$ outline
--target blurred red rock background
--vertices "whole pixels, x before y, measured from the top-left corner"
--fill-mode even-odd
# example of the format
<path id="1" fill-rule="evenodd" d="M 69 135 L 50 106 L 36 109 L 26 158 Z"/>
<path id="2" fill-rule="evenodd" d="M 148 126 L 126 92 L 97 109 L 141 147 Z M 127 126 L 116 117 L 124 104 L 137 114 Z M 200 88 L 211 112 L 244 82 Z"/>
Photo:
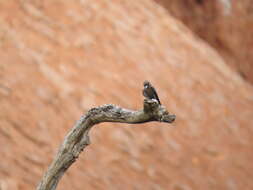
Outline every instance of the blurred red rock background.
<path id="1" fill-rule="evenodd" d="M 53 158 L 64 137 L 81 115 L 91 108 L 102 104 L 111 103 L 130 109 L 141 109 L 143 98 L 141 93 L 143 80 L 149 79 L 157 89 L 162 103 L 173 113 L 177 115 L 177 121 L 171 125 L 155 122 L 139 125 L 115 124 L 110 123 L 97 125 L 91 131 L 91 143 L 64 176 L 60 182 L 58 189 L 102 189 L 204 190 L 222 189 L 239 190 L 253 190 L 253 158 L 252 145 L 253 131 L 253 100 L 252 75 L 250 47 L 252 48 L 252 42 L 249 36 L 252 22 L 251 5 L 245 1 L 232 2 L 230 10 L 224 10 L 216 4 L 219 1 L 171 1 L 171 5 L 175 5 L 174 10 L 166 4 L 170 2 L 122 0 L 64 1 L 59 0 L 49 1 L 10 0 L 0 2 L 0 130 L 0 190 L 19 190 L 34 189 Z M 183 20 L 190 29 L 179 21 Z M 186 7 L 181 8 L 184 2 Z M 232 27 L 234 32 L 230 33 Z"/>
<path id="2" fill-rule="evenodd" d="M 169 13 L 179 19 L 191 29 L 199 36 L 206 41 L 217 50 L 227 63 L 245 79 L 249 82 L 253 83 L 253 21 L 253 4 L 252 0 L 177 0 L 154 0 L 157 2 L 168 10 Z"/>

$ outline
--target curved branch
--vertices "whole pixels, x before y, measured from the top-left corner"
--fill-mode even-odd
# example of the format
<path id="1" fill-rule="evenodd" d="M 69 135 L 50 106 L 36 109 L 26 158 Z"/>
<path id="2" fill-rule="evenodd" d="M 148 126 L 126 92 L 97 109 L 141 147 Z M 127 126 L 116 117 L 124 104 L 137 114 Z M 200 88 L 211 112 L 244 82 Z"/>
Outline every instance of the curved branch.
<path id="1" fill-rule="evenodd" d="M 89 131 L 93 125 L 104 122 L 113 122 L 128 123 L 132 124 L 149 122 L 151 121 L 155 121 L 171 123 L 175 120 L 176 116 L 174 115 L 170 115 L 163 105 L 159 105 L 158 100 L 152 99 L 144 99 L 144 106 L 143 110 L 135 111 L 130 110 L 122 108 L 116 105 L 108 104 L 98 107 L 90 109 L 87 114 L 83 115 L 79 121 L 75 125 L 65 138 L 55 158 L 44 175 L 42 179 L 37 188 L 37 190 L 52 190 L 56 189 L 58 183 L 61 178 L 67 169 L 75 162 L 79 155 L 86 146 L 90 144 L 89 136 L 88 135 Z"/>

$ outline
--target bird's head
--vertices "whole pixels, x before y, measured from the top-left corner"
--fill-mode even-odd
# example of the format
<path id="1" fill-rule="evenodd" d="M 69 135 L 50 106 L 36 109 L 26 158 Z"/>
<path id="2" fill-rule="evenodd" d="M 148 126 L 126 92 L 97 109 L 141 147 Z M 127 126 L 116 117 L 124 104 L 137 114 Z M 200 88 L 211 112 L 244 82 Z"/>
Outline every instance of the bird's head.
<path id="1" fill-rule="evenodd" d="M 150 82 L 146 80 L 143 82 L 144 88 L 145 88 L 150 86 Z"/>

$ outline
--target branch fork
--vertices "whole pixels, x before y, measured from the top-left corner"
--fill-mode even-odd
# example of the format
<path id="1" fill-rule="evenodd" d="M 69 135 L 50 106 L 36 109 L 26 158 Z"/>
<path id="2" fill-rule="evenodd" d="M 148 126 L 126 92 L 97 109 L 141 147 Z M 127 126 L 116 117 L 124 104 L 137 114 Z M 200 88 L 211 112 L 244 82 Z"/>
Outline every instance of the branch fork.
<path id="1" fill-rule="evenodd" d="M 174 122 L 176 116 L 169 113 L 164 106 L 159 104 L 157 100 L 153 99 L 144 99 L 144 105 L 142 110 L 135 111 L 126 109 L 112 104 L 108 104 L 104 105 L 94 108 L 90 109 L 87 113 L 80 118 L 71 130 L 66 136 L 55 158 L 44 175 L 42 179 L 37 188 L 37 190 L 52 190 L 56 189 L 58 183 L 61 178 L 66 171 L 76 160 L 85 147 L 90 144 L 90 139 L 88 134 L 92 126 L 104 122 L 114 122 L 134 124 L 144 123 L 154 121 L 170 123 Z"/>

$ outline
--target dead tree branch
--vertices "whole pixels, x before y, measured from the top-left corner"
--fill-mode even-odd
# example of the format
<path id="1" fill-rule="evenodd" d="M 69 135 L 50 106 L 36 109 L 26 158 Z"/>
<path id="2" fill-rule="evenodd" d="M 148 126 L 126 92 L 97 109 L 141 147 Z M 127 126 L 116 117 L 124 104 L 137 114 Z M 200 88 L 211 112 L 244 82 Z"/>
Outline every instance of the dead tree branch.
<path id="1" fill-rule="evenodd" d="M 80 120 L 76 123 L 70 132 L 68 133 L 59 149 L 58 153 L 46 172 L 43 177 L 36 190 L 52 190 L 56 189 L 58 183 L 61 178 L 68 168 L 75 162 L 79 155 L 86 146 L 90 144 L 88 133 L 92 126 L 104 122 L 115 122 L 135 124 L 143 123 L 153 121 L 157 121 L 162 122 L 171 123 L 175 120 L 176 116 L 174 115 L 170 115 L 163 105 L 159 105 L 158 100 L 150 99 L 144 99 L 144 106 L 143 110 L 135 111 L 130 110 L 122 108 L 116 105 L 108 104 L 95 108 L 90 109 L 87 114 L 83 115 Z"/>

